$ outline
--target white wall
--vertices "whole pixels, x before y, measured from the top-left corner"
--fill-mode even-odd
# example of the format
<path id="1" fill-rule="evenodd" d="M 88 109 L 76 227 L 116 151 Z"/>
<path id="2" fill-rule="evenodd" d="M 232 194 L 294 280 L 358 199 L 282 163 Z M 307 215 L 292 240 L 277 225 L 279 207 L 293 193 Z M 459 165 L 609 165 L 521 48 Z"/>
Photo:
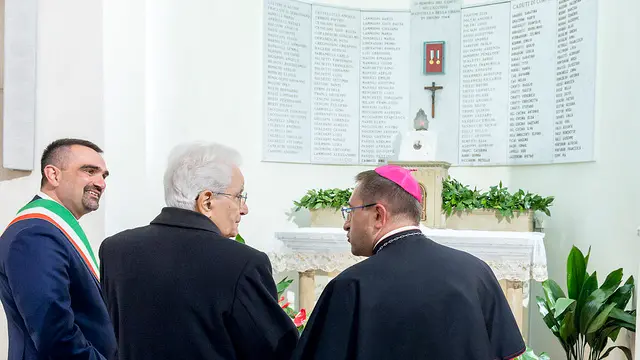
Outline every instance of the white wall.
<path id="1" fill-rule="evenodd" d="M 35 136 L 36 170 L 27 176 L 19 177 L 10 176 L 0 178 L 0 228 L 4 229 L 18 209 L 32 198 L 39 189 L 40 175 L 39 157 L 46 145 L 57 138 L 66 137 L 79 137 L 88 139 L 100 145 L 104 143 L 103 121 L 102 32 L 102 6 L 99 0 L 59 0 L 59 1 L 39 1 L 38 18 L 36 132 Z M 81 219 L 81 223 L 94 246 L 99 244 L 104 234 L 104 207 L 96 212 Z M 0 318 L 0 354 L 7 354 L 6 319 L 3 314 Z"/>
<path id="2" fill-rule="evenodd" d="M 589 264 L 589 271 L 597 270 L 600 285 L 608 273 L 620 267 L 624 268 L 625 280 L 630 275 L 637 276 L 640 240 L 636 235 L 636 229 L 640 224 L 640 145 L 638 138 L 640 131 L 640 118 L 637 114 L 640 77 L 637 60 L 640 56 L 640 25 L 635 17 L 640 11 L 640 1 L 624 1 L 600 1 L 599 11 L 596 122 L 596 162 L 586 164 L 521 167 L 513 167 L 511 173 L 511 185 L 527 187 L 533 190 L 557 196 L 551 217 L 546 224 L 546 243 L 550 277 L 556 280 L 566 289 L 566 258 L 573 244 L 585 252 L 592 246 L 592 253 Z M 562 358 L 562 350 L 540 319 L 535 308 L 531 340 L 536 351 L 549 351 L 552 359 Z M 623 358 L 616 352 L 610 359 Z M 615 65 L 611 64 L 611 58 L 615 54 Z"/>
<path id="3" fill-rule="evenodd" d="M 251 245 L 266 250 L 272 246 L 271 237 L 275 230 L 295 226 L 286 219 L 293 200 L 301 196 L 309 187 L 349 186 L 359 167 L 319 166 L 261 163 L 262 99 L 262 2 L 214 1 L 199 0 L 182 3 L 171 1 L 155 1 L 147 7 L 148 113 L 148 142 L 149 168 L 147 189 L 152 195 L 145 221 L 156 214 L 163 205 L 162 175 L 167 154 L 176 143 L 188 140 L 216 141 L 238 148 L 244 157 L 244 168 L 250 213 L 242 221 L 240 231 Z"/>
<path id="4" fill-rule="evenodd" d="M 160 0 L 146 3 L 146 133 L 134 132 L 136 137 L 146 139 L 146 182 L 137 192 L 146 200 L 143 206 L 131 196 L 126 198 L 127 205 L 137 210 L 132 218 L 107 216 L 107 233 L 111 234 L 135 223 L 148 223 L 164 205 L 162 179 L 166 156 L 172 147 L 179 142 L 193 140 L 217 141 L 238 148 L 244 157 L 244 168 L 250 213 L 242 221 L 240 231 L 251 245 L 264 250 L 271 250 L 275 245 L 271 237 L 274 231 L 297 226 L 288 216 L 293 206 L 292 201 L 299 198 L 310 188 L 352 186 L 354 175 L 366 167 L 277 164 L 261 162 L 262 117 L 262 2 L 215 1 L 199 0 L 180 2 Z M 409 1 L 398 2 L 390 0 L 366 1 L 330 1 L 356 8 L 409 9 Z M 473 180 L 484 187 L 492 183 L 484 178 L 477 179 L 478 174 L 488 174 L 487 170 L 473 171 L 453 170 L 464 180 Z M 123 197 L 117 209 L 108 208 L 118 214 L 127 211 Z M 123 99 L 121 106 L 138 110 L 140 104 L 127 104 Z M 298 223 L 305 224 L 307 215 L 302 212 Z M 138 120 L 129 115 L 128 120 L 138 124 L 135 131 L 140 130 Z M 138 86 L 139 77 L 135 75 L 134 88 Z M 107 122 L 107 134 L 112 124 L 110 118 Z M 136 55 L 140 56 L 139 49 L 132 49 Z M 119 128 L 111 133 L 123 134 Z M 136 33 L 133 41 L 140 41 Z M 124 174 L 116 173 L 113 178 Z M 500 173 L 507 175 L 503 168 Z"/>
<path id="5" fill-rule="evenodd" d="M 46 1 L 39 2 L 38 23 L 36 113 L 36 158 L 35 170 L 27 176 L 7 181 L 0 179 L 0 192 L 2 201 L 0 209 L 0 227 L 4 228 L 19 208 L 32 198 L 39 189 L 40 175 L 39 158 L 45 146 L 53 140 L 63 137 L 81 137 L 95 142 L 100 146 L 104 141 L 103 123 L 102 56 L 102 32 L 101 3 L 96 0 L 61 0 L 54 3 Z M 88 236 L 95 242 L 104 235 L 102 209 L 83 218 L 81 222 L 88 228 Z"/>
<path id="6" fill-rule="evenodd" d="M 140 215 L 148 208 L 146 198 L 151 195 L 146 185 L 147 156 L 146 111 L 146 13 L 145 0 L 111 0 L 103 2 L 103 10 L 104 112 L 105 159 L 109 167 L 108 190 L 103 201 L 105 209 L 105 229 L 112 233 L 116 231 L 140 225 L 145 217 Z"/>

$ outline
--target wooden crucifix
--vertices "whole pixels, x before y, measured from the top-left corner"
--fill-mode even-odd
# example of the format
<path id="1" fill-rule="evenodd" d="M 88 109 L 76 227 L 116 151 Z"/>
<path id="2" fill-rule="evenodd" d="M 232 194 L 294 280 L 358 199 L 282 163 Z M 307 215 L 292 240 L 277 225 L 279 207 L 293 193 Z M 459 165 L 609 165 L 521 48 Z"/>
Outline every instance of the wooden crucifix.
<path id="1" fill-rule="evenodd" d="M 425 86 L 424 90 L 429 90 L 433 93 L 431 94 L 432 102 L 432 109 L 431 115 L 432 113 L 432 118 L 435 118 L 435 93 L 438 89 L 439 90 L 443 89 L 443 86 L 436 86 L 435 82 L 432 82 L 432 86 Z"/>

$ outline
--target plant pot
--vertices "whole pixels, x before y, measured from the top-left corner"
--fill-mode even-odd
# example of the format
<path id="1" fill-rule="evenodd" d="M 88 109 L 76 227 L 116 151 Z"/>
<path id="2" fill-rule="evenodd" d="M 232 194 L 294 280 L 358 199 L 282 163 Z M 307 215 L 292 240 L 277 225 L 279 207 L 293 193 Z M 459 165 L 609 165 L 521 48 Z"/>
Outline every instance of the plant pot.
<path id="1" fill-rule="evenodd" d="M 532 232 L 534 228 L 533 211 L 514 212 L 514 216 L 509 218 L 505 218 L 497 210 L 483 209 L 475 209 L 471 211 L 463 211 L 454 213 L 446 219 L 446 227 L 450 229 L 461 230 L 501 231 Z"/>
<path id="2" fill-rule="evenodd" d="M 339 210 L 326 208 L 319 209 L 310 210 L 311 216 L 311 227 L 334 227 L 342 228 L 345 222 Z"/>

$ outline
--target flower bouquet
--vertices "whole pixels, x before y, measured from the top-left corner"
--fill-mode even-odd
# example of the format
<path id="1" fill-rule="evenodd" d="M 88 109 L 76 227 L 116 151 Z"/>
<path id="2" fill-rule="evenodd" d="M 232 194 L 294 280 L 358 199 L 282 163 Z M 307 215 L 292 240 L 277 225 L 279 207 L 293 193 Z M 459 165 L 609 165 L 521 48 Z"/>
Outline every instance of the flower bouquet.
<path id="1" fill-rule="evenodd" d="M 293 308 L 292 309 L 290 302 L 286 301 L 283 295 L 285 291 L 290 285 L 294 281 L 286 277 L 277 284 L 277 288 L 279 300 L 279 303 L 282 308 L 293 321 L 300 334 L 304 329 L 307 318 L 306 311 L 303 307 L 297 314 Z"/>

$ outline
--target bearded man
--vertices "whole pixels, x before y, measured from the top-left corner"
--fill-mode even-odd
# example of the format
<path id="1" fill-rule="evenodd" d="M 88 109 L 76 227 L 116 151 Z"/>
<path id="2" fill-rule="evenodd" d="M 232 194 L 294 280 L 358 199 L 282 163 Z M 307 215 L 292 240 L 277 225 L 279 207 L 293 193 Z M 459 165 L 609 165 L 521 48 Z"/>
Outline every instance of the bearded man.
<path id="1" fill-rule="evenodd" d="M 38 359 L 93 360 L 112 359 L 116 353 L 116 342 L 109 316 L 100 289 L 98 264 L 90 243 L 78 221 L 84 215 L 98 209 L 100 199 L 106 188 L 105 180 L 109 173 L 99 147 L 89 141 L 77 139 L 61 139 L 53 142 L 44 150 L 41 160 L 41 188 L 37 195 L 21 209 L 0 237 L 0 296 L 7 316 L 9 337 L 9 360 Z"/>

